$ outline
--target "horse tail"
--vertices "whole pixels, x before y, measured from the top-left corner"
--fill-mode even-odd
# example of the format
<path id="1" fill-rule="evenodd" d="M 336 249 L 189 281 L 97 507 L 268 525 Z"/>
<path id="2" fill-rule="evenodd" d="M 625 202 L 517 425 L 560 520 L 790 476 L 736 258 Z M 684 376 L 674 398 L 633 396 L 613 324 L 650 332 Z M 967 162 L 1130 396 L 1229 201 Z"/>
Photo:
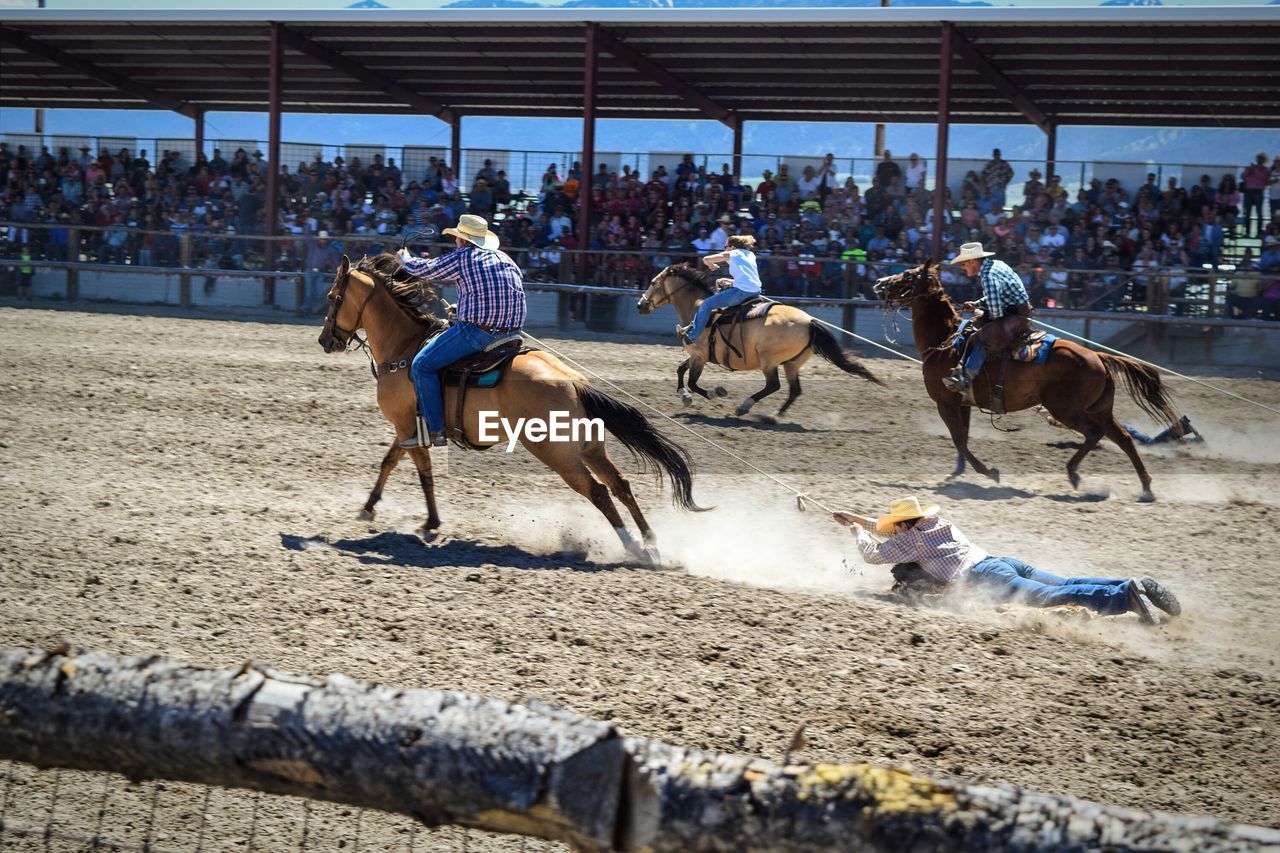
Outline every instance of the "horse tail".
<path id="1" fill-rule="evenodd" d="M 636 456 L 653 463 L 669 479 L 673 492 L 673 503 L 677 508 L 698 512 L 707 511 L 695 503 L 692 497 L 692 463 L 686 450 L 666 437 L 653 426 L 638 409 L 611 397 L 596 389 L 581 383 L 575 383 L 578 395 L 588 416 L 602 421 L 606 429 Z"/>
<path id="2" fill-rule="evenodd" d="M 845 372 L 856 375 L 876 384 L 883 386 L 886 384 L 854 358 L 852 351 L 842 348 L 832 334 L 815 320 L 811 319 L 809 341 L 813 351 Z"/>
<path id="3" fill-rule="evenodd" d="M 1131 358 L 1104 353 L 1097 353 L 1112 378 L 1122 379 L 1128 393 L 1144 412 L 1165 426 L 1178 426 L 1179 416 L 1156 368 Z"/>

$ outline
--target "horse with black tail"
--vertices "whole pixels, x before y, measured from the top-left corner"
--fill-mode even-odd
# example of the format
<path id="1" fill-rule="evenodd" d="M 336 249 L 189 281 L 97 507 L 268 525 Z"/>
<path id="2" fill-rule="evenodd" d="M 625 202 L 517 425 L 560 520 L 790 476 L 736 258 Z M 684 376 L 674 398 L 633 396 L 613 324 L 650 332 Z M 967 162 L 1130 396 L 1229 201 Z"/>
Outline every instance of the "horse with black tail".
<path id="1" fill-rule="evenodd" d="M 1042 364 L 989 358 L 972 384 L 975 404 L 990 407 L 997 385 L 1003 385 L 1003 411 L 1010 412 L 1043 404 L 1056 420 L 1085 436 L 1082 444 L 1066 465 L 1072 488 L 1079 486 L 1078 464 L 1106 436 L 1127 454 L 1142 484 L 1141 501 L 1154 501 L 1150 477 L 1132 439 L 1113 414 L 1117 379 L 1146 415 L 1181 434 L 1182 423 L 1156 368 L 1130 358 L 1098 352 L 1069 341 L 1056 339 Z M 947 427 L 959 455 L 951 477 L 964 473 L 966 460 L 979 473 L 999 482 L 999 470 L 984 466 L 968 447 L 971 407 L 965 404 L 960 393 L 948 390 L 942 382 L 957 366 L 960 353 L 950 344 L 960 327 L 960 317 L 940 282 L 936 266 L 927 261 L 922 266 L 878 281 L 874 291 L 891 306 L 910 309 L 915 345 L 923 361 L 923 377 L 927 389 Z"/>
<path id="2" fill-rule="evenodd" d="M 737 408 L 737 415 L 746 415 L 756 403 L 780 389 L 779 368 L 786 374 L 789 395 L 776 414 L 782 416 L 801 394 L 800 369 L 815 353 L 845 372 L 880 385 L 885 384 L 856 359 L 851 351 L 841 347 L 833 335 L 807 312 L 793 306 L 773 303 L 766 313 L 719 326 L 713 325 L 691 345 L 684 344 L 689 357 L 677 369 L 677 390 L 685 406 L 692 403 L 691 391 L 707 399 L 728 394 L 724 388 L 704 389 L 698 383 L 705 365 L 710 361 L 732 371 L 760 370 L 767 381 L 762 389 L 746 397 Z M 652 279 L 650 286 L 636 305 L 642 315 L 670 303 L 683 325 L 691 322 L 702 300 L 714 293 L 715 274 L 710 271 L 700 272 L 695 265 L 683 262 L 667 266 Z"/>
<path id="3" fill-rule="evenodd" d="M 426 447 L 402 448 L 399 443 L 416 432 L 417 403 L 407 366 L 426 340 L 445 329 L 448 322 L 418 311 L 424 293 L 419 283 L 403 273 L 391 254 L 362 259 L 354 268 L 344 255 L 328 295 L 329 307 L 319 342 L 327 353 L 347 351 L 353 343 L 367 347 L 375 367 L 378 407 L 397 432 L 361 515 L 370 520 L 392 470 L 407 452 L 417 467 L 429 512 L 423 533 L 431 536 L 441 523 L 436 504 L 431 457 Z M 446 426 L 467 446 L 478 448 L 494 445 L 493 432 L 481 429 L 481 412 L 492 423 L 590 423 L 596 419 L 627 448 L 667 476 L 676 508 L 702 512 L 692 497 L 692 464 L 685 450 L 658 431 L 639 411 L 589 386 L 586 378 L 549 352 L 533 350 L 514 355 L 496 385 L 467 387 L 461 408 L 458 404 L 459 387 L 445 386 Z M 628 482 L 608 455 L 603 434 L 597 429 L 571 434 L 571 440 L 554 440 L 550 432 L 517 429 L 519 439 L 529 452 L 557 473 L 606 517 L 629 554 L 652 564 L 660 563 L 656 536 L 646 520 Z M 643 538 L 639 543 L 629 533 L 614 503 L 615 498 L 628 509 Z M 362 341 L 356 332 L 363 328 L 367 337 Z"/>

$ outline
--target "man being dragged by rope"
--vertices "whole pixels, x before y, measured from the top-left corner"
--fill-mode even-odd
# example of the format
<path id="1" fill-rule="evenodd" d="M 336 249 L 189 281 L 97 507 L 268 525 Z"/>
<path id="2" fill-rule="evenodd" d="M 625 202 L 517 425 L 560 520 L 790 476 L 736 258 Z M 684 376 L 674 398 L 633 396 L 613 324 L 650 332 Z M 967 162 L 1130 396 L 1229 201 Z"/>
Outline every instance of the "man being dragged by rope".
<path id="1" fill-rule="evenodd" d="M 971 590 L 985 597 L 1043 607 L 1078 605 L 1090 608 L 1101 615 L 1116 615 L 1133 612 L 1146 624 L 1160 624 L 1157 608 L 1174 617 L 1181 613 L 1179 602 L 1171 591 L 1153 578 L 1064 578 L 1039 570 L 1011 556 L 992 556 L 969 540 L 954 524 L 940 517 L 938 504 L 921 505 L 915 496 L 892 501 L 888 513 L 875 520 L 848 512 L 833 512 L 835 520 L 851 528 L 864 561 L 871 564 L 917 563 L 928 576 L 942 587 Z M 870 526 L 884 541 L 876 541 L 865 529 Z"/>
<path id="2" fill-rule="evenodd" d="M 1030 332 L 1032 308 L 1030 298 L 1020 277 L 1004 262 L 994 258 L 995 253 L 984 251 L 981 243 L 964 243 L 958 255 L 946 263 L 961 266 L 967 276 L 979 276 L 983 296 L 976 301 L 963 303 L 962 310 L 966 312 L 980 309 L 982 314 L 968 352 L 963 362 L 952 375 L 941 380 L 945 388 L 964 395 L 966 405 L 973 405 L 972 382 L 980 371 L 988 354 L 999 354 Z"/>
<path id="3" fill-rule="evenodd" d="M 703 258 L 703 263 L 712 268 L 722 265 L 727 261 L 732 279 L 732 286 L 706 298 L 702 301 L 691 324 L 687 327 L 677 325 L 677 334 L 685 344 L 692 346 L 706 328 L 713 311 L 731 307 L 761 294 L 762 286 L 753 250 L 756 241 L 753 236 L 735 236 L 728 237 L 726 250 Z"/>
<path id="4" fill-rule="evenodd" d="M 416 390 L 419 413 L 417 434 L 401 443 L 404 448 L 446 445 L 444 404 L 439 372 L 461 358 L 484 350 L 493 342 L 517 332 L 525 321 L 527 307 L 521 270 L 505 253 L 498 251 L 499 239 L 481 216 L 462 215 L 457 228 L 445 228 L 443 233 L 455 237 L 455 250 L 437 259 L 415 258 L 403 247 L 396 256 L 407 272 L 424 281 L 455 281 L 458 288 L 456 321 L 426 344 L 412 360 L 411 375 Z"/>

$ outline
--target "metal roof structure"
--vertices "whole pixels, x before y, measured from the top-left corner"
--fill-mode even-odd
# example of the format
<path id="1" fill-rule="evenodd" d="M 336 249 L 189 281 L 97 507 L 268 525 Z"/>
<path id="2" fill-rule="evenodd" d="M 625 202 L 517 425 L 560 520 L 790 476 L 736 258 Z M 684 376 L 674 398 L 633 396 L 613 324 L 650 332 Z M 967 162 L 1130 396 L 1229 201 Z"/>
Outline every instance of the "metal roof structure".
<path id="1" fill-rule="evenodd" d="M 938 121 L 942 30 L 951 23 L 950 121 L 961 123 L 1034 123 L 1046 130 L 1065 125 L 1280 127 L 1279 6 L 1207 8 L 1167 7 L 1079 9 L 947 8 L 608 10 L 573 9 L 351 10 L 305 13 L 262 9 L 246 12 L 174 11 L 112 12 L 0 9 L 0 106 L 54 108 L 167 108 L 193 116 L 202 111 L 268 111 L 273 31 L 282 45 L 279 109 L 290 112 L 427 114 L 452 122 L 460 115 L 580 117 L 584 114 L 584 56 L 591 38 L 596 51 L 595 116 L 599 118 L 715 119 L 732 126 L 744 120 L 777 120 L 930 123 Z"/>

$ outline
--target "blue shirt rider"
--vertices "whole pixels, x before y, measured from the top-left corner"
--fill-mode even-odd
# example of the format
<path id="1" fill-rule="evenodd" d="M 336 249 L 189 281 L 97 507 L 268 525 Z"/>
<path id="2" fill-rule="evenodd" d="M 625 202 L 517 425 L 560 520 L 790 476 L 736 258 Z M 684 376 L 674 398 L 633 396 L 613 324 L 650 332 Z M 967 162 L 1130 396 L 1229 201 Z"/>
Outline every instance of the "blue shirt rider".
<path id="1" fill-rule="evenodd" d="M 703 257 L 703 263 L 712 268 L 723 264 L 727 261 L 733 282 L 732 286 L 705 298 L 700 304 L 693 320 L 687 327 L 677 324 L 677 334 L 685 345 L 692 346 L 705 329 L 713 311 L 720 310 L 736 305 L 761 294 L 762 286 L 753 250 L 756 242 L 754 236 L 737 235 L 728 237 L 725 251 Z"/>

